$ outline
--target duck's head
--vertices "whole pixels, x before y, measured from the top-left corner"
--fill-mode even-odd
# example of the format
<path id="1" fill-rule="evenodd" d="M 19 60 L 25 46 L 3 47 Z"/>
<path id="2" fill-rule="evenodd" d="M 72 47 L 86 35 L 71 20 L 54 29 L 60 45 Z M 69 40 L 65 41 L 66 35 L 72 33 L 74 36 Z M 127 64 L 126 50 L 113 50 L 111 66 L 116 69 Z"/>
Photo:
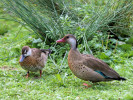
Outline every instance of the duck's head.
<path id="1" fill-rule="evenodd" d="M 25 46 L 22 48 L 22 52 L 20 53 L 22 53 L 21 57 L 20 62 L 24 62 L 22 61 L 27 57 L 31 55 L 31 48 L 29 46 Z"/>
<path id="2" fill-rule="evenodd" d="M 76 49 L 77 47 L 77 41 L 74 35 L 70 34 L 65 35 L 62 39 L 55 41 L 58 43 L 66 43 L 70 44 L 71 48 L 72 49 Z"/>

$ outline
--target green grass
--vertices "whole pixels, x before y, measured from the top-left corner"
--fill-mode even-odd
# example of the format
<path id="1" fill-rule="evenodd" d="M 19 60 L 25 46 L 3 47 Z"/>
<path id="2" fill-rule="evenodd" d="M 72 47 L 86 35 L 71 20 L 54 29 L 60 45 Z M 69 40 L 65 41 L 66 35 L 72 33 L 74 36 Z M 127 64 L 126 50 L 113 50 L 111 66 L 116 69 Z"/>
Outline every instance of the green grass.
<path id="1" fill-rule="evenodd" d="M 26 79 L 24 76 L 27 72 L 20 67 L 18 62 L 14 63 L 13 65 L 12 61 L 8 62 L 0 63 L 0 91 L 1 89 L 0 99 L 28 99 L 61 99 L 65 100 L 69 99 L 69 100 L 73 99 L 84 100 L 89 100 L 87 99 L 93 100 L 97 100 L 101 99 L 106 100 L 118 100 L 116 99 L 125 100 L 132 100 L 133 98 L 133 75 L 132 77 L 133 71 L 133 61 L 132 63 L 133 58 L 129 58 L 125 57 L 122 56 L 124 52 L 123 53 L 117 54 L 113 56 L 114 60 L 119 60 L 122 62 L 112 63 L 111 62 L 111 66 L 122 76 L 128 79 L 126 80 L 128 81 L 122 81 L 102 82 L 97 84 L 87 89 L 82 85 L 85 81 L 79 79 L 74 76 L 68 67 L 66 58 L 64 67 L 65 66 L 61 71 L 63 72 L 58 73 L 58 69 L 55 66 L 51 61 L 51 59 L 49 59 L 47 64 L 44 68 L 42 78 L 38 79 L 33 78 L 40 73 L 38 72 L 34 73 L 30 73 L 30 78 Z"/>

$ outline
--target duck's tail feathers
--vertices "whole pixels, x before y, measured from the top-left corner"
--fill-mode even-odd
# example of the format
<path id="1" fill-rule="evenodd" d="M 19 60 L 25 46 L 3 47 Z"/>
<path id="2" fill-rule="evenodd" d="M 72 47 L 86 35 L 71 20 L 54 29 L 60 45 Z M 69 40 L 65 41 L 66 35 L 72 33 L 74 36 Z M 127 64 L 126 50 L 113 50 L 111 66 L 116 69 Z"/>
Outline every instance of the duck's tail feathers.
<path id="1" fill-rule="evenodd" d="M 126 79 L 127 78 L 120 77 L 119 80 L 121 80 L 125 81 Z"/>
<path id="2" fill-rule="evenodd" d="M 51 49 L 39 49 L 46 54 L 51 54 L 52 50 L 51 52 Z"/>
<path id="3" fill-rule="evenodd" d="M 109 79 L 121 81 L 122 80 L 123 81 L 127 80 L 125 78 L 121 77 L 117 78 L 107 78 Z"/>

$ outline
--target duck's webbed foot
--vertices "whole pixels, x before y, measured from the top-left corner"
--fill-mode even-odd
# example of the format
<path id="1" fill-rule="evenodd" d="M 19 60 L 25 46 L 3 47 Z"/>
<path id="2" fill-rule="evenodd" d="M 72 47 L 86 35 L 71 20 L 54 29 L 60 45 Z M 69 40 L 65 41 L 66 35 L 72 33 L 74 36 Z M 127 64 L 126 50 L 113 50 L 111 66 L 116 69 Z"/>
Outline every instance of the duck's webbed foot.
<path id="1" fill-rule="evenodd" d="M 92 87 L 92 85 L 88 85 L 87 83 L 83 83 L 83 85 L 87 88 Z"/>

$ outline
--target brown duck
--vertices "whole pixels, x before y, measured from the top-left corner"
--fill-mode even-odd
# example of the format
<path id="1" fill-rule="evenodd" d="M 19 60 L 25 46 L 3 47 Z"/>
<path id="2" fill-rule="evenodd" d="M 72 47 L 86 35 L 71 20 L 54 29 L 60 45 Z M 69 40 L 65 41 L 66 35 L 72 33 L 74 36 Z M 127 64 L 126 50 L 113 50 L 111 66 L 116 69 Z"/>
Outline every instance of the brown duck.
<path id="1" fill-rule="evenodd" d="M 126 80 L 125 78 L 121 77 L 120 76 L 120 75 L 106 64 L 106 63 L 99 59 L 94 57 L 95 56 L 85 54 L 81 54 L 77 49 L 77 41 L 75 37 L 71 34 L 69 34 L 65 36 L 61 39 L 56 41 L 58 43 L 66 43 L 70 44 L 71 48 L 68 55 L 68 63 L 69 67 L 74 74 L 76 76 L 81 79 L 86 81 L 97 82 L 103 81 L 120 80 Z"/>
<path id="2" fill-rule="evenodd" d="M 43 49 L 31 48 L 28 46 L 24 46 L 22 49 L 22 56 L 21 54 L 19 62 L 22 68 L 26 70 L 27 70 L 27 74 L 26 78 L 30 77 L 29 76 L 29 71 L 33 72 L 40 71 L 40 78 L 42 74 L 42 69 L 43 69 L 48 57 L 48 56 L 51 52 L 51 50 L 50 49 L 46 50 L 48 49 Z"/>

